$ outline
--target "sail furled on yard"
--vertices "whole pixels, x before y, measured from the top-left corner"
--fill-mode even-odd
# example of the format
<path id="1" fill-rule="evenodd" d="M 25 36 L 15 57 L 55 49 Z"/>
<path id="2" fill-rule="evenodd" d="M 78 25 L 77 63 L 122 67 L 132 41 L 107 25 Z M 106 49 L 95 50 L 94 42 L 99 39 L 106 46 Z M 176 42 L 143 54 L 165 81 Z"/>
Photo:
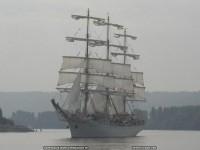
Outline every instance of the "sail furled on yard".
<path id="1" fill-rule="evenodd" d="M 79 99 L 80 93 L 80 84 L 81 78 L 80 74 L 78 74 L 75 79 L 73 85 L 71 89 L 72 89 L 70 93 L 68 95 L 63 105 L 63 107 L 67 107 L 68 105 L 68 110 L 75 111 L 80 108 L 80 103 Z"/>
<path id="2" fill-rule="evenodd" d="M 72 18 L 76 20 L 83 19 L 87 18 L 85 19 L 89 18 L 92 19 L 102 22 L 106 19 L 95 17 L 89 16 L 75 15 L 71 15 Z"/>
<path id="3" fill-rule="evenodd" d="M 66 37 L 66 39 L 68 42 L 83 41 L 88 41 L 89 46 L 93 47 L 98 46 L 106 46 L 107 42 L 106 41 L 91 39 L 82 38 L 70 37 Z"/>

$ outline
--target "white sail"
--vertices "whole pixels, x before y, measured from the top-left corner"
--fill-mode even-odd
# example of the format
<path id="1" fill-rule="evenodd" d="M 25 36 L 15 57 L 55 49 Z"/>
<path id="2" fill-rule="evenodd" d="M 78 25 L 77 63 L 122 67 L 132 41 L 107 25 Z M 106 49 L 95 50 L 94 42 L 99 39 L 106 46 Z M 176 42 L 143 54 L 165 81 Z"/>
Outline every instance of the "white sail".
<path id="1" fill-rule="evenodd" d="M 127 78 L 131 78 L 131 69 L 129 64 L 124 64 L 116 63 L 112 63 L 112 73 L 118 77 Z"/>
<path id="2" fill-rule="evenodd" d="M 93 58 L 89 58 L 88 60 L 89 62 L 88 69 L 94 69 L 98 72 L 103 73 L 112 73 L 111 65 L 111 61 L 110 60 L 102 59 Z M 63 59 L 63 63 L 61 69 L 62 70 L 78 68 L 85 68 L 86 66 L 86 64 L 85 57 L 76 57 L 64 56 Z"/>
<path id="3" fill-rule="evenodd" d="M 135 86 L 134 89 L 135 94 L 134 95 L 134 100 L 145 100 L 145 87 L 141 86 Z"/>
<path id="4" fill-rule="evenodd" d="M 115 87 L 117 91 L 120 91 L 133 92 L 133 83 L 132 79 L 126 79 L 120 78 L 116 78 L 115 81 Z"/>
<path id="5" fill-rule="evenodd" d="M 97 71 L 95 72 L 103 73 L 107 73 L 115 75 L 118 77 L 132 78 L 131 77 L 130 65 L 129 64 L 111 63 L 111 61 L 110 60 L 102 59 L 93 58 L 89 58 L 88 69 L 93 69 Z M 78 57 L 64 56 L 63 59 L 63 63 L 61 69 L 62 70 L 70 69 L 81 68 L 85 68 L 86 66 L 86 64 L 85 57 Z"/>
<path id="6" fill-rule="evenodd" d="M 114 107 L 115 107 L 114 104 L 113 100 L 112 99 L 111 104 L 109 108 L 109 115 L 115 115 L 117 113 Z"/>
<path id="7" fill-rule="evenodd" d="M 61 69 L 62 70 L 70 69 L 79 68 L 83 68 L 85 63 L 85 58 L 83 57 L 79 57 L 67 56 L 63 56 L 63 63 Z"/>
<path id="8" fill-rule="evenodd" d="M 105 110 L 106 100 L 104 96 L 105 95 L 103 95 L 99 92 L 95 92 L 97 93 L 94 93 L 93 97 L 93 101 L 95 108 L 97 112 L 104 112 Z M 97 86 L 96 90 L 100 90 L 100 91 L 104 89 L 104 87 L 102 86 Z"/>
<path id="9" fill-rule="evenodd" d="M 80 80 L 81 78 L 79 73 L 76 78 L 72 87 L 72 89 L 68 95 L 63 105 L 63 107 L 68 106 L 68 110 L 75 111 L 80 108 L 79 96 L 80 94 Z"/>
<path id="10" fill-rule="evenodd" d="M 144 72 L 132 72 L 132 77 L 135 83 L 137 83 L 144 86 L 143 73 Z"/>
<path id="11" fill-rule="evenodd" d="M 115 88 L 115 80 L 113 76 L 109 76 L 103 75 L 104 76 L 100 75 L 93 75 L 95 76 L 91 75 L 91 77 L 89 74 L 89 81 L 88 79 L 89 83 L 93 83 L 98 85 L 102 85 L 108 88 L 113 89 Z"/>
<path id="12" fill-rule="evenodd" d="M 89 100 L 87 104 L 87 112 L 90 114 L 94 114 L 95 113 L 94 102 L 93 104 L 93 99 L 89 98 Z"/>
<path id="13" fill-rule="evenodd" d="M 118 113 L 124 113 L 125 112 L 124 107 L 124 103 L 123 96 L 119 95 L 114 98 L 116 99 L 113 99 L 113 102 Z"/>
<path id="14" fill-rule="evenodd" d="M 110 89 L 114 89 L 118 91 L 133 92 L 133 81 L 132 79 L 124 78 L 115 78 L 114 76 L 110 76 L 97 74 L 88 74 L 88 78 L 87 83 L 90 84 L 101 85 L 106 87 Z M 59 75 L 58 86 L 64 85 L 65 84 L 72 83 L 75 79 L 78 72 L 64 72 L 60 71 Z M 81 83 L 86 83 L 86 74 L 82 73 L 81 74 Z"/>
<path id="15" fill-rule="evenodd" d="M 99 72 L 102 73 L 112 73 L 111 65 L 111 61 L 110 60 L 102 59 L 98 59 L 92 58 L 94 59 L 90 58 L 89 60 L 89 64 L 88 68 L 91 69 L 95 69 Z"/>
<path id="16" fill-rule="evenodd" d="M 60 86 L 68 83 L 72 83 L 75 79 L 78 73 L 64 72 L 59 72 L 59 75 L 58 84 L 56 85 Z"/>
<path id="17" fill-rule="evenodd" d="M 88 74 L 88 78 L 87 83 L 90 84 L 102 85 L 108 88 L 113 89 L 115 88 L 115 83 L 114 79 L 115 80 L 113 76 L 109 76 L 96 74 Z M 79 73 L 75 72 L 64 72 L 60 71 L 59 75 L 58 86 L 73 82 L 75 80 L 76 76 Z M 86 74 L 82 73 L 81 74 L 81 83 L 86 83 Z"/>

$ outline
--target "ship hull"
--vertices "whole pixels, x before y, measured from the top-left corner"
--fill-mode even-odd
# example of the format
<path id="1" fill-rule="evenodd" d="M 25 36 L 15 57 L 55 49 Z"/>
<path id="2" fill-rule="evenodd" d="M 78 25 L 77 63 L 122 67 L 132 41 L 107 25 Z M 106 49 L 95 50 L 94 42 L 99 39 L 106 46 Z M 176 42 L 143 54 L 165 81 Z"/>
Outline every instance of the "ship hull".
<path id="1" fill-rule="evenodd" d="M 73 138 L 107 138 L 126 137 L 133 137 L 137 135 L 144 127 L 144 124 L 136 125 L 110 124 L 109 123 L 104 121 L 105 120 L 82 120 L 77 118 L 69 117 L 69 115 L 62 110 L 58 104 L 56 104 L 54 99 L 51 100 L 51 101 L 55 109 L 58 113 L 59 114 L 65 118 L 65 122 L 66 120 L 68 124 L 70 129 L 72 139 Z"/>
<path id="2" fill-rule="evenodd" d="M 69 120 L 68 122 L 69 128 L 70 126 L 71 136 L 73 138 L 100 138 L 119 137 L 133 137 L 137 135 L 144 127 L 144 125 L 134 126 L 128 126 L 112 125 L 96 121 L 91 120 L 86 122 L 73 120 Z"/>

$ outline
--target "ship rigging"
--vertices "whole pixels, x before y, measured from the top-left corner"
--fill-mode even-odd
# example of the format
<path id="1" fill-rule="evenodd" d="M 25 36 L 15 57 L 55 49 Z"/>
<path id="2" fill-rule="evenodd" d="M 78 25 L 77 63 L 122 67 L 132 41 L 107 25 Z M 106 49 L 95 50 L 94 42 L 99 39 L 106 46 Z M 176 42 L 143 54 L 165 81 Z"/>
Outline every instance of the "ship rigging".
<path id="1" fill-rule="evenodd" d="M 139 55 L 128 53 L 127 38 L 134 40 L 138 38 L 127 34 L 126 28 L 121 25 L 110 23 L 110 19 L 108 15 L 107 21 L 104 19 L 90 16 L 89 8 L 86 16 L 78 15 L 72 15 L 71 17 L 76 20 L 83 19 L 87 19 L 86 38 L 70 37 L 66 37 L 67 42 L 72 42 L 81 41 L 86 42 L 86 49 L 84 57 L 72 56 L 63 56 L 63 63 L 59 72 L 59 76 L 57 89 L 61 92 L 67 92 L 68 95 L 63 105 L 61 106 L 52 99 L 52 104 L 62 120 L 67 121 L 69 125 L 72 137 L 123 137 L 134 136 L 142 130 L 144 125 L 144 121 L 138 113 L 137 111 L 132 109 L 132 103 L 136 101 L 145 102 L 145 90 L 142 72 L 131 71 L 131 64 L 126 63 L 127 57 L 137 60 L 139 59 Z M 107 29 L 106 40 L 99 40 L 90 38 L 89 33 L 89 26 L 91 19 L 95 26 L 106 26 Z M 115 38 L 124 38 L 124 45 L 116 45 L 111 43 L 109 39 L 110 35 L 110 27 L 114 27 L 119 30 L 124 29 L 124 34 L 115 34 Z M 94 58 L 89 56 L 89 47 L 98 47 L 97 46 L 106 47 L 106 58 Z M 123 63 L 116 63 L 112 61 L 111 56 L 116 57 L 123 56 Z M 118 48 L 121 52 L 111 52 L 111 47 Z"/>

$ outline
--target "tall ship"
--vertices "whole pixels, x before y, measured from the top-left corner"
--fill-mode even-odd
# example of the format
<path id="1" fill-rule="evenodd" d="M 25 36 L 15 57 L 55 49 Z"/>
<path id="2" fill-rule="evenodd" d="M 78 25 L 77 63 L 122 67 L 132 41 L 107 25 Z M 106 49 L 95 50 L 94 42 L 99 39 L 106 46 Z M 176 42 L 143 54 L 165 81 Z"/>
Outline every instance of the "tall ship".
<path id="1" fill-rule="evenodd" d="M 86 20 L 87 25 L 86 30 L 86 38 L 78 37 L 65 37 L 68 42 L 86 42 L 86 48 L 84 56 L 63 56 L 63 62 L 59 74 L 57 89 L 62 93 L 68 93 L 63 104 L 60 104 L 53 99 L 51 101 L 61 121 L 66 121 L 69 126 L 72 138 L 99 137 L 131 137 L 135 136 L 144 128 L 145 122 L 142 117 L 140 109 L 136 107 L 135 103 L 146 101 L 145 96 L 145 90 L 143 78 L 143 72 L 136 71 L 131 71 L 134 67 L 126 61 L 131 58 L 132 62 L 139 59 L 139 55 L 134 54 L 128 45 L 127 40 L 136 40 L 137 37 L 127 34 L 126 28 L 121 25 L 111 23 L 109 17 L 105 19 L 90 16 L 90 12 L 88 8 L 87 15 L 72 15 L 71 17 L 76 20 Z M 92 39 L 89 33 L 90 21 L 97 28 L 105 28 L 106 32 L 106 36 L 105 40 L 96 39 Z M 123 40 L 123 45 L 116 45 L 110 42 L 110 27 L 116 28 L 119 30 L 123 30 L 123 34 L 115 33 L 114 37 Z M 105 58 L 101 58 L 96 53 L 96 57 L 92 57 L 91 53 L 95 53 L 95 48 L 101 47 L 101 52 L 105 54 Z M 120 63 L 113 60 L 118 58 L 121 59 Z"/>

